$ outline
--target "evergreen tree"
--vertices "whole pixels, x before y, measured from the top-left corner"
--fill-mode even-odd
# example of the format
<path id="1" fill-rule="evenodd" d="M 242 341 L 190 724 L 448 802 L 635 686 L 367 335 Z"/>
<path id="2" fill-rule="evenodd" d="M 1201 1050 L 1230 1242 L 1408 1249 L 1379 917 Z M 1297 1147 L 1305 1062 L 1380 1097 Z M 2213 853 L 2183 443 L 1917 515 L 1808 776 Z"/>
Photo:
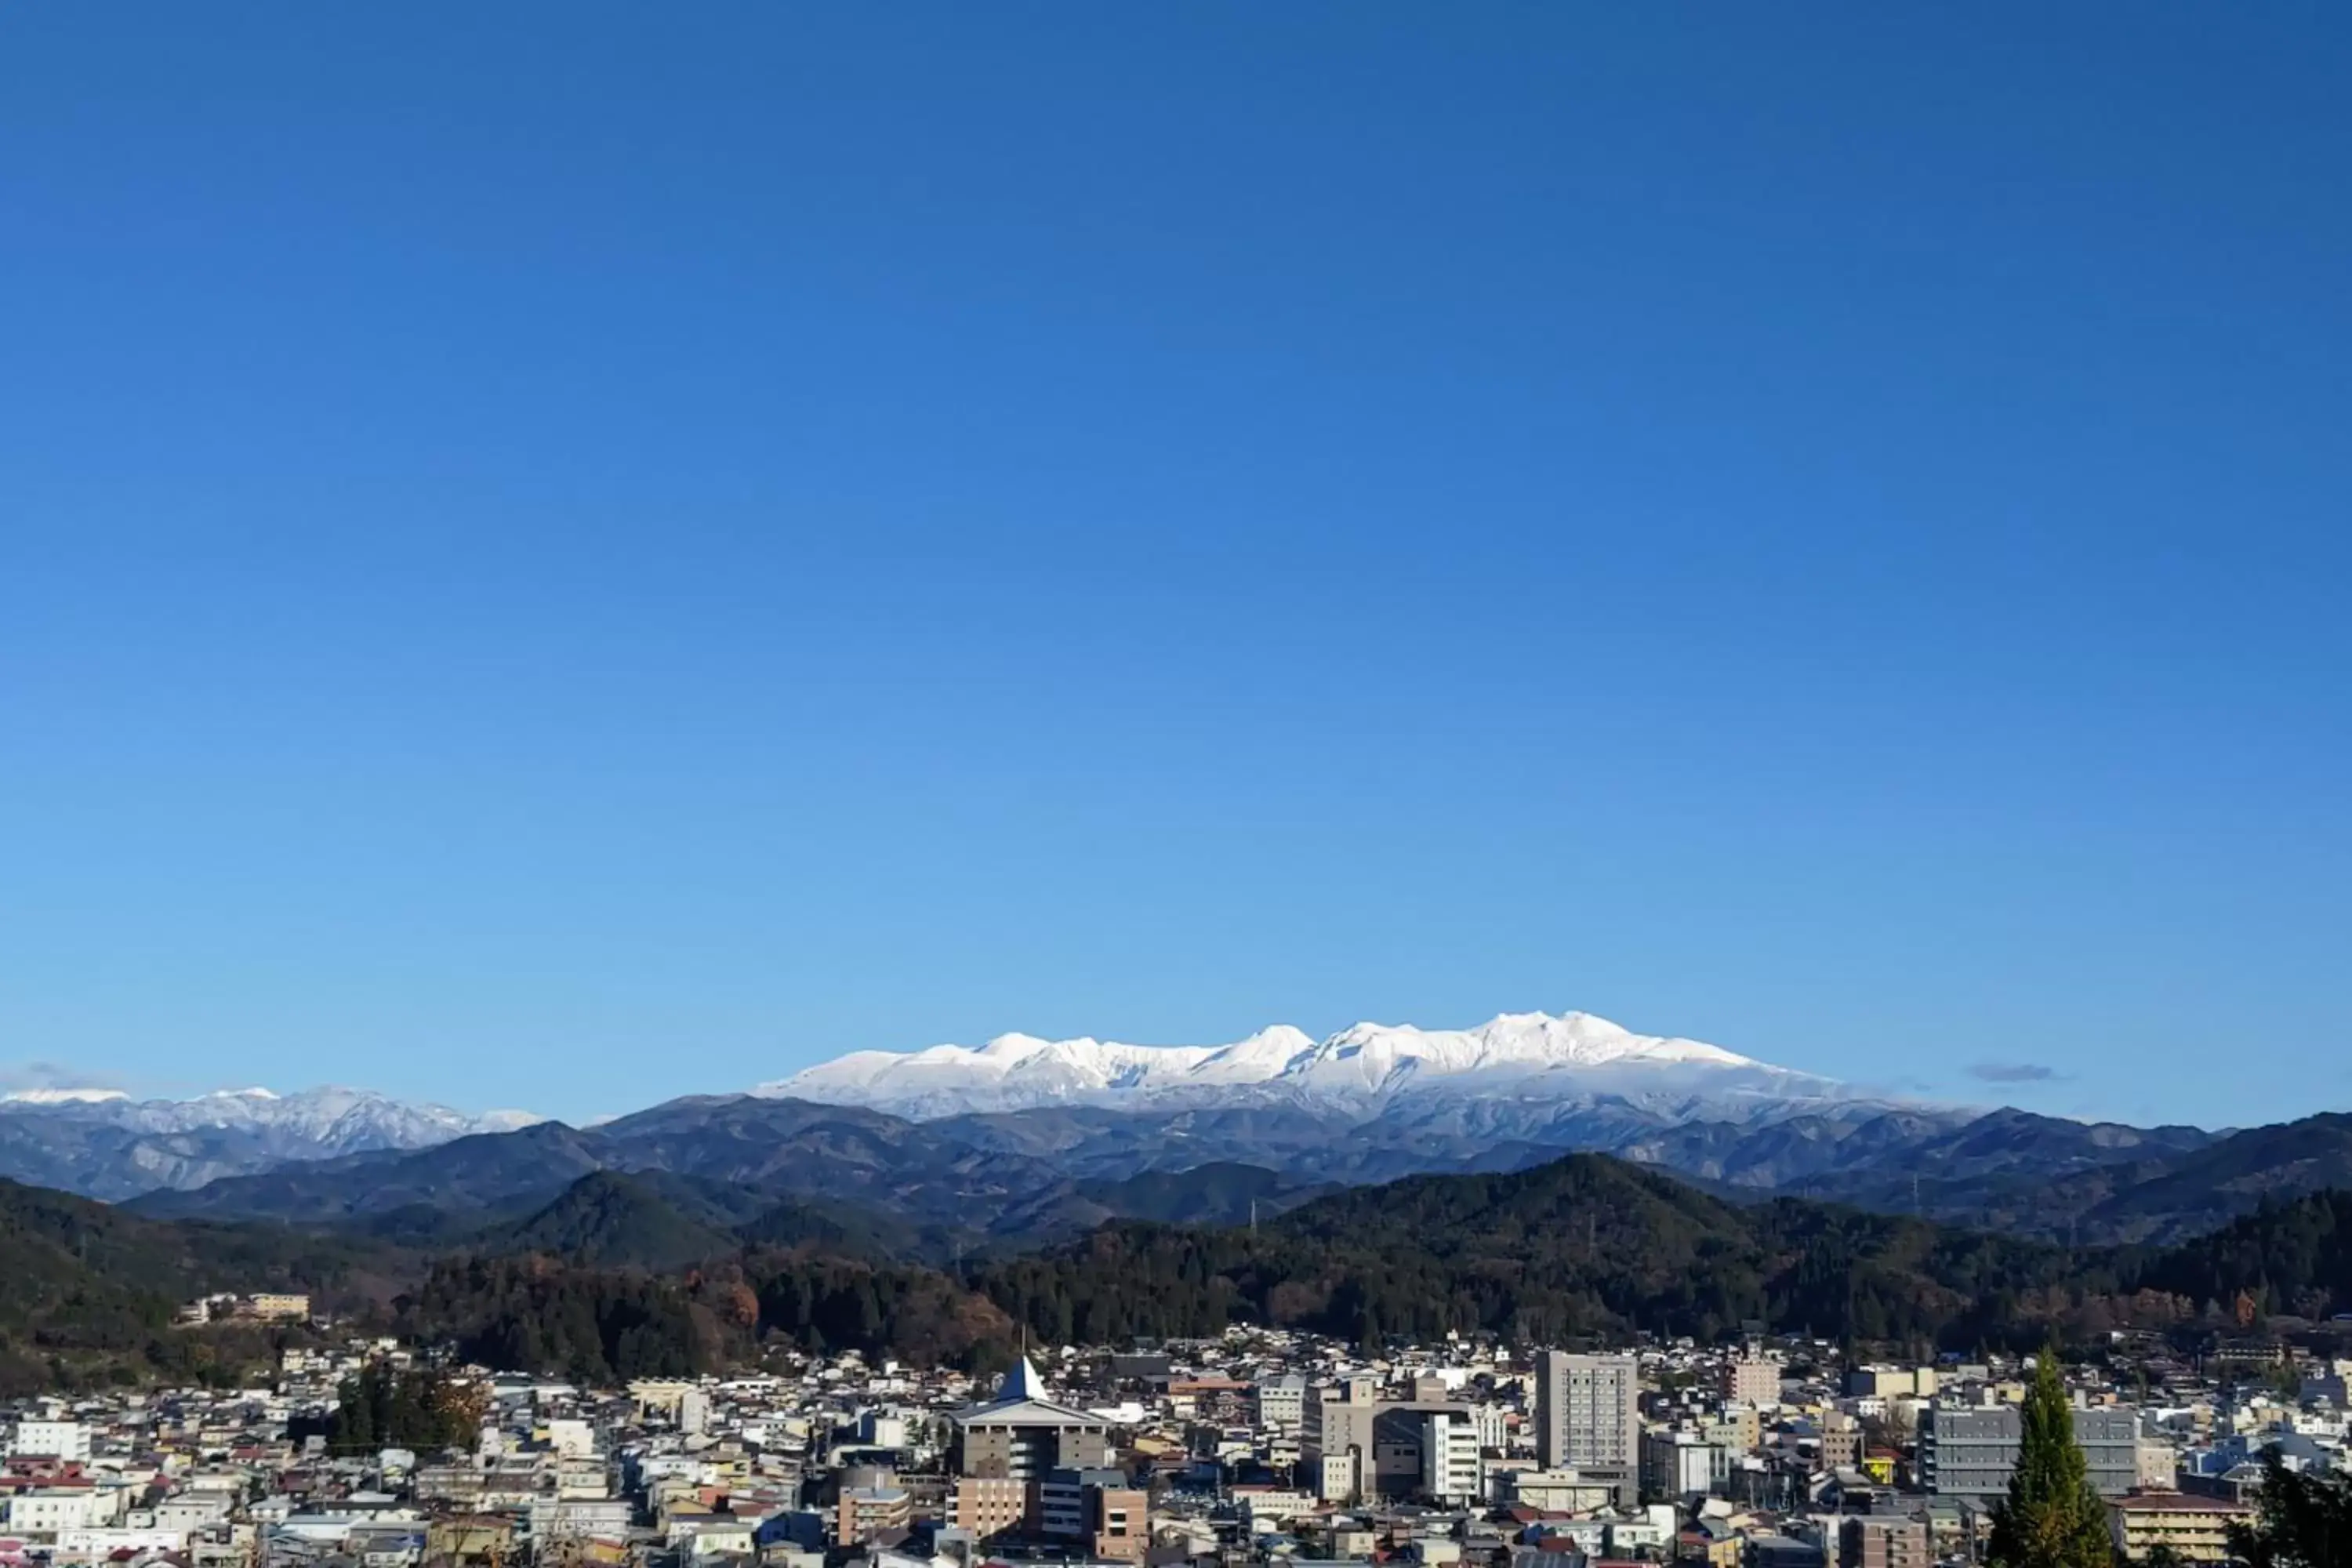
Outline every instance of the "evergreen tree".
<path id="1" fill-rule="evenodd" d="M 2265 1452 L 2258 1515 L 2252 1526 L 2231 1526 L 2231 1551 L 2252 1568 L 2337 1568 L 2352 1560 L 2352 1480 L 2287 1470 L 2274 1448 Z"/>
<path id="2" fill-rule="evenodd" d="M 337 1410 L 330 1432 L 330 1442 L 339 1452 L 362 1453 L 384 1447 L 400 1447 L 429 1451 L 471 1444 L 478 1429 L 482 1412 L 482 1390 L 421 1372 L 403 1373 L 380 1361 L 340 1384 Z"/>
<path id="3" fill-rule="evenodd" d="M 2109 1568 L 2114 1557 L 2105 1506 L 2088 1479 L 2086 1460 L 2074 1436 L 2073 1411 L 2061 1375 L 2054 1342 L 2039 1357 L 2033 1384 L 2021 1408 L 2021 1446 L 2006 1499 L 1995 1507 L 1988 1558 L 1993 1568 Z"/>

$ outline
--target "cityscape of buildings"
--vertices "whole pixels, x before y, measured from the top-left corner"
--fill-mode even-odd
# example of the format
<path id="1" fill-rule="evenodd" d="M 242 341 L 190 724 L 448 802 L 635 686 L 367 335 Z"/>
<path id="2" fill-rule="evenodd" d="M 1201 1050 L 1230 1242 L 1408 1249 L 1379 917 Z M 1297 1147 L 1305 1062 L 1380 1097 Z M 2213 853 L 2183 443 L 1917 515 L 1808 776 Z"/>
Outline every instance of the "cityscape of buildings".
<path id="1" fill-rule="evenodd" d="M 643 1380 L 614 1389 L 432 1363 L 389 1339 L 288 1350 L 265 1387 L 141 1390 L 24 1401 L 0 1414 L 0 1568 L 500 1568 L 529 1563 L 624 1568 L 945 1568 L 1041 1562 L 1142 1568 L 1312 1568 L 1342 1562 L 1474 1568 L 1584 1568 L 1613 1563 L 1690 1563 L 1714 1568 L 1919 1568 L 1980 1561 L 1990 1513 L 2017 1458 L 2027 1366 L 2014 1360 L 1848 1364 L 1831 1343 L 1784 1340 L 1716 1350 L 1684 1342 L 1591 1355 L 1456 1339 L 1370 1358 L 1355 1347 L 1272 1331 L 1237 1331 L 1215 1342 L 1033 1352 L 999 1378 L 845 1355 L 790 1357 L 784 1371 L 730 1378 Z M 2125 1380 L 2085 1365 L 2068 1373 L 2076 1436 L 2126 1560 L 2220 1561 L 2270 1451 L 2291 1468 L 2339 1470 L 2347 1452 L 2347 1363 L 2284 1352 L 2256 1368 L 2223 1354 L 2193 1363 L 2148 1349 Z M 464 1389 L 470 1433 L 440 1451 L 343 1441 L 337 1401 L 369 1372 Z"/>

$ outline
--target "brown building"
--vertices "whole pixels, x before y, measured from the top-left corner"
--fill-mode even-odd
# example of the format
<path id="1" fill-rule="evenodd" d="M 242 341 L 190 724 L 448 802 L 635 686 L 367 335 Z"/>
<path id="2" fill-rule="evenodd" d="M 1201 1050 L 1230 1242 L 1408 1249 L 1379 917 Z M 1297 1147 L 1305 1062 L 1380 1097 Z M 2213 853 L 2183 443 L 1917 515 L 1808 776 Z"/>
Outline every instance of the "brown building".
<path id="1" fill-rule="evenodd" d="M 897 1487 L 845 1487 L 841 1490 L 836 1506 L 835 1536 L 838 1544 L 849 1545 L 865 1543 L 887 1531 L 904 1531 L 911 1525 L 913 1515 L 912 1497 L 907 1490 Z"/>
<path id="2" fill-rule="evenodd" d="M 1137 1488 L 1098 1488 L 1094 1493 L 1092 1550 L 1097 1560 L 1143 1563 L 1150 1546 L 1148 1493 Z"/>
<path id="3" fill-rule="evenodd" d="M 1732 1403 L 1763 1406 L 1778 1405 L 1780 1397 L 1782 1366 L 1778 1363 L 1751 1355 L 1732 1361 L 1726 1366 L 1723 1390 L 1726 1399 Z"/>
<path id="4" fill-rule="evenodd" d="M 2126 1559 L 2141 1563 L 2159 1545 L 2169 1546 L 2178 1558 L 2191 1563 L 2219 1563 L 2230 1559 L 2227 1538 L 2230 1523 L 2249 1521 L 2253 1510 L 2248 1504 L 2216 1498 L 2168 1491 L 2136 1493 L 2108 1502 L 2112 1541 Z"/>
<path id="5" fill-rule="evenodd" d="M 1844 1520 L 1839 1533 L 1839 1560 L 1841 1568 L 1932 1568 L 1933 1562 L 1927 1522 L 1917 1519 L 1876 1516 Z"/>
<path id="6" fill-rule="evenodd" d="M 968 1531 L 982 1541 L 1023 1528 L 1029 1516 L 1032 1488 L 1028 1482 L 1009 1478 L 965 1477 L 958 1477 L 950 1487 L 946 1519 L 951 1527 Z"/>
<path id="7" fill-rule="evenodd" d="M 497 1514 L 450 1514 L 432 1521 L 427 1527 L 426 1555 L 435 1561 L 457 1565 L 496 1564 L 510 1560 L 515 1552 L 516 1521 Z"/>
<path id="8" fill-rule="evenodd" d="M 1824 1468 L 1832 1469 L 1857 1469 L 1863 1454 L 1863 1436 L 1859 1425 L 1853 1417 L 1838 1413 L 1831 1413 L 1824 1419 L 1821 1435 L 1822 1461 Z"/>

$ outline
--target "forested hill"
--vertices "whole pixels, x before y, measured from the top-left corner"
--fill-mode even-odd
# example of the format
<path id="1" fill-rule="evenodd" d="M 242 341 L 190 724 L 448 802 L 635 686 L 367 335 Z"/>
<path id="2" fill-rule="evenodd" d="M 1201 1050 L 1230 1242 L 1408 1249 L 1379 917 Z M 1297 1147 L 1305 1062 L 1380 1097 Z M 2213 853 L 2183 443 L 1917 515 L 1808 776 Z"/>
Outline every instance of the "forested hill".
<path id="1" fill-rule="evenodd" d="M 1481 1330 L 1541 1342 L 1652 1331 L 1711 1338 L 1758 1320 L 1775 1329 L 1915 1347 L 2034 1342 L 2052 1331 L 2089 1334 L 2126 1323 L 2161 1329 L 2219 1315 L 2243 1292 L 2259 1312 L 2315 1318 L 2352 1309 L 2352 1194 L 2330 1191 L 2266 1206 L 2213 1234 L 2168 1248 L 2068 1248 L 1792 1199 L 1744 1207 L 1605 1156 L 1575 1155 L 1515 1173 L 1418 1177 L 1322 1197 L 1253 1231 L 1118 1223 L 1050 1253 L 1001 1262 L 974 1280 L 998 1306 L 1049 1339 L 1111 1342 L 1130 1334 L 1200 1335 L 1240 1320 L 1283 1324 L 1362 1340 Z"/>
<path id="2" fill-rule="evenodd" d="M 2117 1285 L 2116 1259 L 1791 1200 L 1745 1208 L 1606 1156 L 1576 1155 L 1515 1174 L 1421 1177 L 1321 1197 L 1254 1229 L 1119 1221 L 1051 1251 L 982 1262 L 961 1273 L 839 1254 L 829 1238 L 784 1248 L 755 1243 L 674 1279 L 558 1259 L 478 1257 L 437 1267 L 403 1327 L 495 1363 L 548 1367 L 599 1381 L 717 1366 L 773 1342 L 980 1363 L 1001 1356 L 1020 1325 L 1055 1343 L 1212 1334 L 1237 1321 L 1270 1322 L 1365 1341 L 1480 1330 L 1543 1342 L 1657 1331 L 1714 1337 L 1757 1319 L 1780 1328 L 1916 1346 L 2040 1340 L 2052 1321 Z M 628 1229 L 643 1234 L 648 1210 L 632 1206 Z"/>
<path id="3" fill-rule="evenodd" d="M 153 1222 L 92 1200 L 0 1179 L 0 1397 L 111 1375 L 155 1375 L 198 1382 L 215 1363 L 217 1336 L 190 1334 L 172 1327 L 174 1310 L 195 1296 L 215 1291 L 293 1290 L 320 1293 L 365 1288 L 367 1270 L 383 1262 L 385 1249 L 263 1226 Z"/>
<path id="4" fill-rule="evenodd" d="M 2260 1311 L 2315 1319 L 2352 1310 L 2352 1191 L 2326 1190 L 2285 1202 L 2265 1200 L 2256 1211 L 2207 1235 L 2154 1254 L 2133 1271 L 2137 1284 L 2200 1303 L 2228 1305 L 2242 1291 Z"/>
<path id="5" fill-rule="evenodd" d="M 1213 1333 L 1236 1321 L 1279 1324 L 1368 1342 L 1479 1330 L 1544 1343 L 1654 1332 L 1720 1337 L 1748 1322 L 1906 1350 L 2038 1342 L 2044 1334 L 2220 1320 L 2244 1295 L 2262 1314 L 2352 1310 L 2352 1194 L 2334 1191 L 2268 1206 L 2208 1237 L 2168 1249 L 2070 1249 L 1792 1199 L 1738 1206 L 1650 1170 L 1596 1155 L 1574 1155 L 1516 1173 L 1427 1176 L 1328 1194 L 1252 1227 L 1118 1221 L 1051 1250 L 943 1268 L 916 1261 L 879 1233 L 796 1205 L 749 1218 L 692 1184 L 594 1173 L 533 1215 L 471 1235 L 455 1254 L 429 1266 L 411 1251 L 396 1329 L 500 1366 L 557 1371 L 598 1383 L 748 1363 L 782 1343 L 983 1365 L 1000 1363 L 1022 1330 L 1059 1343 Z M 165 1376 L 188 1342 L 166 1326 L 171 1304 L 200 1289 L 319 1286 L 396 1260 L 382 1245 L 268 1226 L 153 1221 L 78 1198 L 0 1184 L 0 1372 L 19 1381 L 105 1354 Z"/>
<path id="6" fill-rule="evenodd" d="M 1541 1341 L 1652 1330 L 1713 1337 L 1749 1321 L 1856 1339 L 1974 1342 L 2015 1331 L 2032 1338 L 2081 1290 L 2109 1292 L 2118 1282 L 2117 1259 L 1795 1200 L 1738 1207 L 1669 1178 L 1600 1155 L 1574 1155 L 1517 1173 L 1420 1177 L 1322 1197 L 1251 1232 L 1119 1223 L 1063 1249 L 997 1264 L 976 1281 L 1002 1307 L 1052 1339 L 1115 1340 L 1129 1334 L 1202 1334 L 1246 1319 L 1361 1339 L 1480 1330 Z"/>

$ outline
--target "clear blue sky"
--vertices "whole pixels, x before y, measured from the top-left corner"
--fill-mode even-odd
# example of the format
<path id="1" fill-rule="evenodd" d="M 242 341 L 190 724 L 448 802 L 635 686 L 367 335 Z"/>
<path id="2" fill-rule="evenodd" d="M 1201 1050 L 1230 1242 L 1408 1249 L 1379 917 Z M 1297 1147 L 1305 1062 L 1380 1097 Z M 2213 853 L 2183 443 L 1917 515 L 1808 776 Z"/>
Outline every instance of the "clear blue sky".
<path id="1" fill-rule="evenodd" d="M 1170 1042 L 1578 1006 L 1820 1072 L 2065 1111 L 2241 1123 L 2352 1103 L 2347 583 L 2352 584 L 2352 25 L 2340 6 L 854 5 L 10 6 L 0 29 L 0 1059 L 167 1089 L 331 1081 L 577 1116 L 765 1079 L 835 1052 L 1032 1030 Z"/>

